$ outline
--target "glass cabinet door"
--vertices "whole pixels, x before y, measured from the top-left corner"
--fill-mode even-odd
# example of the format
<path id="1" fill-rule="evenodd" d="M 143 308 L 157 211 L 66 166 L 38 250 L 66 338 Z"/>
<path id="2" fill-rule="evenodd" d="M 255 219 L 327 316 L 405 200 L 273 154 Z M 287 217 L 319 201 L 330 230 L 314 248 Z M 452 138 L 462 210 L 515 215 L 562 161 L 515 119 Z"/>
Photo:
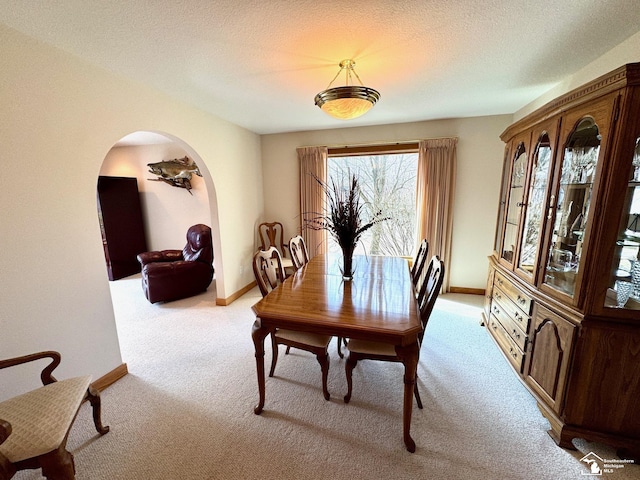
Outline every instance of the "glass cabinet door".
<path id="1" fill-rule="evenodd" d="M 635 147 L 625 200 L 623 214 L 616 243 L 609 290 L 604 306 L 639 310 L 640 306 L 640 136 L 635 141 Z"/>
<path id="2" fill-rule="evenodd" d="M 496 233 L 494 241 L 494 250 L 497 254 L 501 251 L 503 236 L 504 219 L 506 202 L 508 191 L 508 186 L 510 166 L 509 159 L 509 151 L 508 146 L 505 149 L 505 155 L 503 163 L 502 178 L 502 183 L 500 193 L 500 198 L 496 228 Z"/>
<path id="3" fill-rule="evenodd" d="M 511 265 L 514 261 L 517 242 L 519 225 L 523 202 L 527 160 L 526 148 L 523 142 L 520 142 L 511 157 L 512 159 L 510 183 L 507 194 L 508 194 L 501 258 Z"/>
<path id="4" fill-rule="evenodd" d="M 576 285 L 576 278 L 581 262 L 582 246 L 600 149 L 601 137 L 598 126 L 591 117 L 585 117 L 578 121 L 575 128 L 570 134 L 565 143 L 562 161 L 559 172 L 560 178 L 556 196 L 551 205 L 550 219 L 554 216 L 551 240 L 546 265 L 544 280 L 545 284 L 560 292 L 573 297 Z"/>
<path id="5" fill-rule="evenodd" d="M 537 263 L 538 251 L 546 212 L 545 208 L 552 162 L 552 150 L 549 135 L 545 132 L 540 137 L 534 150 L 532 167 L 526 203 L 526 210 L 520 249 L 519 254 L 518 270 L 528 277 L 532 277 Z"/>

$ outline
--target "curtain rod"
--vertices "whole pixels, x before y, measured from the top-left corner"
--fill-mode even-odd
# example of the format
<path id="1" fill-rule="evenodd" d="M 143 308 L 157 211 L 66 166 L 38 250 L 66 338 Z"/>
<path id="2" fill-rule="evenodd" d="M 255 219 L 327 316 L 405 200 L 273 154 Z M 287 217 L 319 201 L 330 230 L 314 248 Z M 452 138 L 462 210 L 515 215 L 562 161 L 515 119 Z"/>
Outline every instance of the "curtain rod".
<path id="1" fill-rule="evenodd" d="M 347 145 L 342 144 L 324 145 L 309 145 L 298 147 L 299 148 L 319 147 L 336 148 L 353 148 L 373 146 L 401 145 L 411 144 L 414 143 L 418 143 L 422 140 L 429 140 L 450 139 L 452 138 L 457 140 L 459 138 L 456 136 L 443 136 L 439 137 L 432 137 L 412 140 L 394 141 L 371 142 L 367 143 L 359 143 Z"/>

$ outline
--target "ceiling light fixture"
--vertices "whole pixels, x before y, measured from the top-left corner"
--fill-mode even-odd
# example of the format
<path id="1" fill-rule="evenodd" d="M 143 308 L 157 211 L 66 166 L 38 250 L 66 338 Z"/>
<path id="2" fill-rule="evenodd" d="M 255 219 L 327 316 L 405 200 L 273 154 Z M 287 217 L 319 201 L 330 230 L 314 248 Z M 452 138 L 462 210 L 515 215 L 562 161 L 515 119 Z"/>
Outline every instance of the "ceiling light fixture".
<path id="1" fill-rule="evenodd" d="M 373 107 L 380 97 L 380 93 L 373 88 L 365 87 L 354 69 L 355 61 L 348 59 L 340 62 L 340 69 L 327 88 L 315 96 L 315 104 L 332 117 L 343 120 L 356 118 L 364 114 Z M 333 83 L 344 70 L 345 72 L 345 86 L 330 88 Z M 361 85 L 353 85 L 353 77 L 354 76 Z"/>

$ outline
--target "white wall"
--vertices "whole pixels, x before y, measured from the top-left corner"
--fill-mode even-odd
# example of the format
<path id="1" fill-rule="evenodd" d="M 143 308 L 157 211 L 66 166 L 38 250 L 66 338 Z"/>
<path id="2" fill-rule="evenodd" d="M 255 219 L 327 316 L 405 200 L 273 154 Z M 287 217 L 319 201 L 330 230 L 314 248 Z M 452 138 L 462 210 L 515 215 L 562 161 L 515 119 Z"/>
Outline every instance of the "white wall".
<path id="1" fill-rule="evenodd" d="M 485 288 L 488 268 L 487 257 L 492 253 L 504 146 L 499 136 L 512 121 L 512 115 L 495 116 L 442 120 L 371 127 L 364 127 L 268 135 L 262 136 L 262 149 L 265 201 L 265 219 L 270 220 L 280 220 L 285 227 L 285 235 L 291 236 L 300 230 L 299 183 L 299 170 L 296 148 L 302 146 L 325 145 L 329 146 L 397 142 L 449 136 L 458 136 L 456 192 L 455 196 L 451 267 L 451 285 L 455 287 L 476 288 Z"/>
<path id="2" fill-rule="evenodd" d="M 174 135 L 185 142 L 188 154 L 199 155 L 208 171 L 203 180 L 213 199 L 209 209 L 218 212 L 220 229 L 217 257 L 222 266 L 216 269 L 218 297 L 229 296 L 254 280 L 249 269 L 240 274 L 240 266 L 250 265 L 254 244 L 254 223 L 262 216 L 263 198 L 260 140 L 258 135 L 179 102 L 148 88 L 89 65 L 6 27 L 0 25 L 0 141 L 3 157 L 3 171 L 0 182 L 0 358 L 15 356 L 52 348 L 62 353 L 63 363 L 56 372 L 60 378 L 89 373 L 98 378 L 125 362 L 121 357 L 105 268 L 96 209 L 96 183 L 103 160 L 116 141 L 129 133 L 143 130 Z M 3 383 L 0 399 L 37 384 L 37 376 L 4 372 L 13 381 Z"/>
<path id="3" fill-rule="evenodd" d="M 628 63 L 640 62 L 640 31 L 596 60 L 577 72 L 573 75 L 569 76 L 548 92 L 516 112 L 514 115 L 514 121 L 519 119 L 534 111 L 557 97 L 574 89 L 611 71 Z"/>
<path id="4" fill-rule="evenodd" d="M 100 170 L 100 175 L 132 177 L 136 178 L 140 195 L 148 250 L 180 249 L 186 244 L 186 232 L 190 226 L 201 223 L 216 229 L 217 225 L 212 224 L 209 206 L 209 197 L 204 179 L 192 174 L 190 194 L 186 189 L 171 186 L 164 182 L 156 181 L 157 176 L 150 173 L 147 164 L 168 160 L 183 158 L 188 155 L 181 147 L 173 142 L 140 146 L 125 146 L 112 148 L 105 158 Z"/>

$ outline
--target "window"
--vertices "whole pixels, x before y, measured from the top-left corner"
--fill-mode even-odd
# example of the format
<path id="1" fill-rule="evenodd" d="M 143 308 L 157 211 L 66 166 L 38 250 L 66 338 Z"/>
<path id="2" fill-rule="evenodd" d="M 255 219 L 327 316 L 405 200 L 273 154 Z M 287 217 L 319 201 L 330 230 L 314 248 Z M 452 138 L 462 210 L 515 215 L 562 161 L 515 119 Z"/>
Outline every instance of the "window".
<path id="1" fill-rule="evenodd" d="M 378 147 L 330 149 L 327 164 L 327 176 L 329 183 L 334 182 L 348 189 L 348 180 L 352 174 L 356 175 L 360 184 L 362 201 L 364 205 L 365 219 L 371 218 L 378 210 L 391 219 L 376 224 L 364 234 L 356 248 L 356 254 L 400 256 L 412 256 L 415 250 L 416 238 L 416 190 L 418 155 L 417 144 Z M 329 252 L 335 252 L 340 250 L 336 242 L 329 236 Z"/>

